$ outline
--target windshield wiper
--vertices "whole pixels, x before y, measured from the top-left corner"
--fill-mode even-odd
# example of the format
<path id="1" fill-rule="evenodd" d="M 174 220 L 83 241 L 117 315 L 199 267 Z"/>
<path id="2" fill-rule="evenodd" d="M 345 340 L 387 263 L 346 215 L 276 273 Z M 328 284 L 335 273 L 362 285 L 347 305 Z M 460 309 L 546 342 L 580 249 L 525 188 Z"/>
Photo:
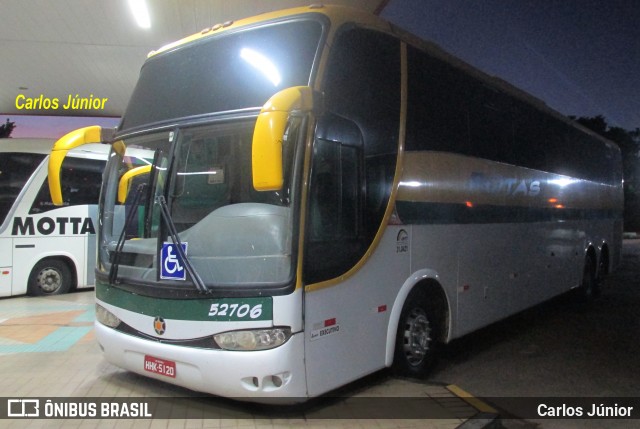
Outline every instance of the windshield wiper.
<path id="1" fill-rule="evenodd" d="M 159 195 L 156 199 L 161 209 L 160 211 L 161 215 L 167 226 L 169 234 L 178 254 L 182 260 L 188 273 L 190 276 L 194 285 L 199 292 L 205 294 L 209 294 L 210 292 L 188 258 L 180 240 L 174 223 L 170 215 L 167 203 L 163 195 Z"/>
<path id="2" fill-rule="evenodd" d="M 133 219 L 137 213 L 137 209 L 139 201 L 144 189 L 148 185 L 145 183 L 141 183 L 137 188 L 132 202 L 131 209 L 126 218 L 125 222 L 114 251 L 109 274 L 109 283 L 113 285 L 117 279 L 117 275 L 120 258 L 124 244 L 127 230 Z"/>

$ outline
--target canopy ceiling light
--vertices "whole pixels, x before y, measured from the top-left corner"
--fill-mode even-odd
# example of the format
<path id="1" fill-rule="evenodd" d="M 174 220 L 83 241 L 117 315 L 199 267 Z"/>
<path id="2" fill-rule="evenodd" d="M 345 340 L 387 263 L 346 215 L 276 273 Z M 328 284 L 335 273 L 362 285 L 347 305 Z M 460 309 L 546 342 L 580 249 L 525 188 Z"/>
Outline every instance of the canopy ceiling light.
<path id="1" fill-rule="evenodd" d="M 149 29 L 151 26 L 150 18 L 147 6 L 145 0 L 128 0 L 129 5 L 132 13 L 138 25 L 142 28 Z"/>

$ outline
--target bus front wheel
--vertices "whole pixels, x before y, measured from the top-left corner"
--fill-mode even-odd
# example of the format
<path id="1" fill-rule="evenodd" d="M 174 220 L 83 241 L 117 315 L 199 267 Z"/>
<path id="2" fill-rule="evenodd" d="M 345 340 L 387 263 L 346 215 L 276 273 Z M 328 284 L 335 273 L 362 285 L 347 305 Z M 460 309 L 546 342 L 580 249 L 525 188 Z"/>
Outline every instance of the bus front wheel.
<path id="1" fill-rule="evenodd" d="M 404 305 L 400 316 L 396 340 L 393 367 L 394 372 L 398 375 L 419 378 L 424 378 L 430 370 L 435 359 L 437 342 L 437 330 L 435 312 L 429 308 L 426 297 L 419 289 L 410 294 Z"/>
<path id="2" fill-rule="evenodd" d="M 67 293 L 70 289 L 71 285 L 71 271 L 66 263 L 57 259 L 45 259 L 38 262 L 33 268 L 29 277 L 28 286 L 28 291 L 29 295 L 36 296 L 54 295 Z"/>

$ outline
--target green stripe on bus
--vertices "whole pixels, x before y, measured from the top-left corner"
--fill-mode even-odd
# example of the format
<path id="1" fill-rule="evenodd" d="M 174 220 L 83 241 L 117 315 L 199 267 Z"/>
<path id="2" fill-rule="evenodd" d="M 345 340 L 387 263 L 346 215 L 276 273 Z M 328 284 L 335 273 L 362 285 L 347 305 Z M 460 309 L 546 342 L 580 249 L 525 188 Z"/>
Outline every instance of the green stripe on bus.
<path id="1" fill-rule="evenodd" d="M 396 205 L 396 211 L 401 221 L 406 224 L 477 224 L 500 223 L 522 223 L 590 220 L 617 220 L 622 219 L 622 211 L 613 209 L 581 209 L 542 207 L 532 207 L 485 205 L 480 204 L 469 206 L 465 204 L 405 201 L 397 200 Z"/>
<path id="2" fill-rule="evenodd" d="M 100 284 L 96 284 L 96 296 L 99 300 L 119 308 L 154 317 L 158 316 L 165 319 L 199 321 L 231 321 L 235 322 L 273 320 L 273 306 L 271 297 L 245 298 L 216 298 L 188 299 L 163 299 L 155 297 L 147 297 L 131 293 L 118 288 Z"/>

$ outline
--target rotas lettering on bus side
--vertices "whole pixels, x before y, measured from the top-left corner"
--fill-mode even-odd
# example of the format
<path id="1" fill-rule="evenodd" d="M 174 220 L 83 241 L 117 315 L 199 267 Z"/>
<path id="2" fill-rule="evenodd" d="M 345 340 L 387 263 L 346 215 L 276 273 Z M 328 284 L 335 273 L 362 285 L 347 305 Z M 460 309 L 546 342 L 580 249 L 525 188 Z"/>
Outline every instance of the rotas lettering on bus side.
<path id="1" fill-rule="evenodd" d="M 538 180 L 522 179 L 510 178 L 495 174 L 487 174 L 480 172 L 472 172 L 468 184 L 468 186 L 471 190 L 485 192 L 493 194 L 501 194 L 514 197 L 519 195 L 533 197 L 539 195 L 541 190 L 541 182 Z"/>

